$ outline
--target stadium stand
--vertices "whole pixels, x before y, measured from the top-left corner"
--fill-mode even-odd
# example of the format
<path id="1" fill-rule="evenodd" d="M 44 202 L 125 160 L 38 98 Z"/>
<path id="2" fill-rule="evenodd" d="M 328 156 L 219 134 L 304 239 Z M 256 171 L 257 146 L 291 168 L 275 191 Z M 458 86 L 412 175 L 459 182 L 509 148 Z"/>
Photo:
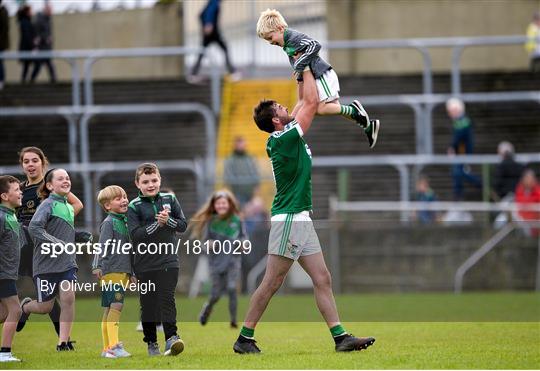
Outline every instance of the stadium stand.
<path id="1" fill-rule="evenodd" d="M 201 133 L 202 118 L 194 114 L 160 114 L 152 115 L 100 116 L 93 118 L 90 133 L 91 160 L 95 161 L 126 160 L 156 160 L 170 158 L 192 158 L 205 155 L 204 137 Z M 377 154 L 413 154 L 415 149 L 414 116 L 410 108 L 403 106 L 367 107 L 372 117 L 379 117 L 384 123 L 381 134 L 384 138 L 374 151 L 370 151 L 360 130 L 339 118 L 319 117 L 306 138 L 315 156 Z M 535 152 L 540 146 L 540 128 L 537 124 L 540 109 L 532 102 L 466 105 L 468 112 L 475 122 L 475 153 L 494 154 L 499 141 L 506 140 L 514 143 L 518 152 Z M 207 85 L 190 85 L 178 80 L 150 80 L 146 81 L 107 81 L 95 83 L 95 104 L 191 102 L 209 103 L 211 88 Z M 65 121 L 62 117 L 44 117 L 38 119 L 8 118 L 2 120 L 11 127 L 6 131 L 7 139 L 0 150 L 0 158 L 8 165 L 12 164 L 13 154 L 23 145 L 31 144 L 46 148 L 52 162 L 67 162 L 67 133 Z M 272 89 L 272 79 L 265 82 L 241 82 L 224 88 L 218 144 L 218 156 L 223 157 L 229 153 L 234 136 L 250 128 L 251 116 L 251 100 L 259 100 L 261 96 L 273 97 L 282 88 L 279 82 Z M 348 200 L 397 200 L 399 192 L 397 171 L 387 166 L 365 168 L 351 169 L 348 187 Z M 342 77 L 342 96 L 362 96 L 384 94 L 416 94 L 422 91 L 421 75 L 385 76 Z M 32 86 L 10 85 L 0 93 L 0 106 L 37 106 L 70 105 L 71 89 L 70 84 L 44 85 L 37 84 Z M 540 85 L 540 79 L 526 72 L 499 72 L 495 73 L 464 73 L 462 79 L 464 92 L 527 90 L 536 80 Z M 325 169 L 315 168 L 313 173 L 315 218 L 328 217 L 328 195 L 337 193 L 337 169 Z M 442 105 L 433 110 L 434 152 L 445 153 L 451 137 L 451 126 Z M 451 200 L 451 182 L 449 168 L 442 166 L 432 166 L 425 169 L 431 180 L 440 200 Z M 435 74 L 433 91 L 441 93 L 450 91 L 450 79 L 448 74 Z M 295 89 L 294 84 L 284 86 L 280 101 L 294 103 Z M 266 138 L 255 132 L 255 137 L 247 136 L 250 150 L 265 148 L 260 142 Z M 481 200 L 481 192 L 467 187 L 466 200 Z M 178 181 L 170 186 L 183 190 L 187 184 Z M 255 152 L 264 163 L 266 155 Z M 194 207 L 186 207 L 187 214 L 194 211 Z M 480 174 L 480 168 L 472 166 L 473 171 Z M 148 145 L 148 138 L 152 138 L 152 144 Z M 156 132 L 165 134 L 156 136 Z"/>

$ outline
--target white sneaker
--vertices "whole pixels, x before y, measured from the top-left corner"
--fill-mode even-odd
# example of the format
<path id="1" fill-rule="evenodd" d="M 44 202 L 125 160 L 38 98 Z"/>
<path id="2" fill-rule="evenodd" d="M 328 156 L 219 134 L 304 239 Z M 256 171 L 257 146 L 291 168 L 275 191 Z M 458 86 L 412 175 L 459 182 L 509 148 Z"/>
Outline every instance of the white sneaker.
<path id="1" fill-rule="evenodd" d="M 123 344 L 124 343 L 119 342 L 119 343 L 109 349 L 109 351 L 113 353 L 114 354 L 116 358 L 122 358 L 129 357 L 132 355 L 124 349 Z"/>
<path id="2" fill-rule="evenodd" d="M 102 351 L 101 356 L 103 358 L 105 358 L 114 359 L 118 357 L 109 349 Z"/>
<path id="3" fill-rule="evenodd" d="M 13 356 L 11 352 L 0 352 L 0 362 L 21 362 L 21 360 Z"/>

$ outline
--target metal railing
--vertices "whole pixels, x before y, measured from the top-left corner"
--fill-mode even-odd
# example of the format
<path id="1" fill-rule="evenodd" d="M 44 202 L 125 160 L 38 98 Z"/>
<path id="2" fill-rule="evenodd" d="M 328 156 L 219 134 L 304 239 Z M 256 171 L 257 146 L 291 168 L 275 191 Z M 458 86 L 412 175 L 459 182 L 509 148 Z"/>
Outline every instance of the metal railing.
<path id="1" fill-rule="evenodd" d="M 84 104 L 88 106 L 93 105 L 93 81 L 92 70 L 95 63 L 99 60 L 110 58 L 130 58 L 164 56 L 180 56 L 199 53 L 202 48 L 174 47 L 154 47 L 150 48 L 131 48 L 109 49 L 89 49 L 67 50 L 43 51 L 15 52 L 6 52 L 0 53 L 0 59 L 11 60 L 28 59 L 32 60 L 43 59 L 58 59 L 63 60 L 70 64 L 71 68 L 72 92 L 72 104 L 73 108 L 77 108 L 82 104 L 80 86 L 81 80 L 79 68 L 77 61 L 82 59 L 84 75 L 83 79 L 84 85 Z M 212 68 L 211 83 L 211 99 L 213 112 L 217 114 L 220 108 L 221 80 L 220 71 L 216 68 Z M 212 66 L 215 66 L 215 61 L 210 59 Z"/>
<path id="2" fill-rule="evenodd" d="M 526 36 L 520 35 L 509 36 L 458 37 L 367 40 L 339 40 L 327 42 L 326 47 L 330 50 L 379 48 L 377 49 L 411 48 L 421 52 L 423 59 L 423 94 L 371 96 L 362 97 L 362 102 L 368 105 L 378 106 L 407 105 L 413 110 L 415 117 L 416 141 L 416 153 L 433 154 L 432 113 L 435 106 L 444 102 L 452 96 L 459 96 L 466 102 L 492 102 L 531 101 L 540 102 L 540 90 L 517 92 L 485 93 L 461 94 L 461 78 L 460 63 L 464 49 L 476 46 L 489 46 L 522 44 L 528 40 Z M 54 58 L 65 60 L 72 66 L 72 105 L 77 108 L 81 104 L 80 75 L 77 60 L 83 59 L 84 87 L 84 105 L 93 105 L 93 84 L 92 67 L 99 60 L 109 58 L 127 58 L 161 56 L 173 56 L 198 54 L 202 48 L 182 47 L 160 47 L 152 48 L 100 49 L 28 52 L 12 52 L 0 53 L 0 59 L 17 59 L 26 58 L 31 59 Z M 452 47 L 451 73 L 452 89 L 451 94 L 433 94 L 432 64 L 429 49 L 438 47 Z M 215 115 L 219 112 L 221 101 L 221 73 L 211 57 L 211 106 Z M 342 97 L 343 102 L 351 101 L 357 97 Z"/>
<path id="3" fill-rule="evenodd" d="M 85 227 L 91 227 L 93 222 L 92 207 L 87 206 L 94 204 L 94 196 L 92 192 L 92 183 L 89 173 L 109 171 L 113 168 L 124 172 L 127 166 L 132 172 L 136 167 L 138 162 L 118 162 L 118 167 L 114 167 L 114 163 L 90 162 L 89 127 L 90 119 L 96 115 L 146 114 L 153 113 L 185 113 L 192 112 L 199 113 L 203 118 L 205 126 L 206 142 L 206 153 L 202 173 L 197 165 L 189 166 L 181 159 L 178 166 L 173 165 L 179 161 L 161 162 L 165 168 L 192 170 L 197 177 L 197 182 L 203 184 L 202 191 L 198 191 L 201 203 L 207 192 L 213 187 L 216 152 L 216 129 L 215 118 L 210 109 L 200 103 L 177 103 L 175 104 L 150 104 L 128 105 L 82 106 L 30 107 L 0 108 L 0 117 L 43 116 L 64 116 L 69 124 L 69 155 L 70 163 L 65 166 L 66 170 L 82 173 L 84 193 L 83 197 L 85 205 L 84 212 Z M 4 173 L 8 171 L 19 173 L 21 167 L 0 167 Z M 80 156 L 77 156 L 77 128 L 80 135 Z M 97 165 L 104 166 L 101 170 Z M 80 163 L 76 162 L 80 158 Z"/>
<path id="4" fill-rule="evenodd" d="M 313 167 L 329 168 L 327 167 L 336 168 L 368 167 L 379 166 L 392 166 L 399 172 L 400 176 L 399 189 L 400 187 L 400 202 L 408 202 L 410 199 L 410 186 L 411 182 L 410 167 L 414 166 L 416 171 L 420 171 L 425 165 L 442 165 L 465 164 L 496 164 L 501 161 L 500 157 L 496 155 L 456 155 L 452 156 L 442 155 L 395 155 L 365 156 L 335 156 L 315 157 L 313 160 Z M 523 163 L 540 163 L 540 153 L 523 153 L 515 155 L 515 161 Z M 406 221 L 408 217 L 405 212 L 402 216 L 402 220 Z"/>
<path id="5" fill-rule="evenodd" d="M 366 96 L 361 99 L 363 104 L 376 106 L 401 105 L 407 105 L 414 111 L 416 135 L 416 153 L 433 154 L 432 114 L 433 108 L 437 105 L 443 103 L 452 96 L 458 96 L 466 102 L 498 102 L 521 101 L 535 101 L 540 103 L 540 90 L 520 92 L 482 93 L 476 93 L 462 94 L 461 89 L 461 74 L 460 65 L 464 49 L 479 46 L 516 45 L 525 43 L 529 39 L 523 35 L 512 35 L 508 36 L 456 37 L 371 40 L 352 40 L 330 41 L 325 45 L 329 50 L 356 49 L 365 49 L 408 48 L 417 50 L 421 53 L 423 60 L 423 93 L 419 95 Z M 429 48 L 452 47 L 451 74 L 451 94 L 433 94 L 432 61 Z M 342 97 L 343 102 L 351 101 L 358 97 Z"/>
<path id="6" fill-rule="evenodd" d="M 461 95 L 461 82 L 460 67 L 461 59 L 464 49 L 477 46 L 516 45 L 523 44 L 529 40 L 525 35 L 502 35 L 500 36 L 462 37 L 417 38 L 404 39 L 344 40 L 329 41 L 324 47 L 337 50 L 344 49 L 366 49 L 409 48 L 417 50 L 422 54 L 423 62 L 423 94 L 433 94 L 432 66 L 432 60 L 429 52 L 429 48 L 447 47 L 452 47 L 451 75 L 452 87 L 452 95 Z"/>
<path id="7" fill-rule="evenodd" d="M 382 95 L 358 97 L 345 96 L 340 99 L 343 103 L 349 103 L 356 99 L 360 99 L 363 105 L 368 106 L 389 106 L 404 105 L 409 107 L 414 111 L 415 123 L 416 153 L 421 154 L 433 154 L 433 131 L 432 116 L 433 110 L 437 105 L 444 104 L 447 100 L 454 96 L 449 94 L 407 94 L 405 95 Z M 497 92 L 489 93 L 469 93 L 461 94 L 460 97 L 465 103 L 494 102 L 519 102 L 530 101 L 540 103 L 540 90 L 536 91 Z"/>
<path id="8" fill-rule="evenodd" d="M 81 163 L 65 163 L 53 164 L 57 168 L 62 168 L 68 171 L 82 176 L 84 192 L 84 228 L 88 230 L 94 230 L 97 224 L 97 219 L 101 214 L 101 210 L 95 201 L 91 191 L 92 187 L 92 174 L 94 177 L 94 184 L 99 185 L 100 179 L 108 173 L 115 172 L 133 172 L 140 163 L 137 161 L 121 161 L 119 162 L 96 162 L 83 164 Z M 199 203 L 203 202 L 206 196 L 204 169 L 204 164 L 202 160 L 198 159 L 189 160 L 177 159 L 179 160 L 155 161 L 155 162 L 161 170 L 182 170 L 191 172 L 195 176 L 197 197 Z M 21 173 L 21 166 L 0 166 L 0 174 L 17 174 Z M 95 220 L 91 218 L 94 211 Z"/>
<path id="9" fill-rule="evenodd" d="M 528 38 L 523 35 L 502 35 L 500 36 L 427 38 L 393 39 L 358 40 L 336 40 L 327 42 L 324 47 L 330 50 L 357 49 L 397 49 L 408 48 L 417 50 L 422 54 L 423 62 L 423 94 L 433 94 L 432 61 L 429 48 L 452 47 L 451 74 L 452 88 L 451 95 L 461 95 L 461 77 L 460 64 L 464 49 L 479 46 L 518 45 L 527 42 Z M 0 53 L 0 58 L 8 60 L 29 59 L 40 59 L 51 58 L 64 60 L 70 64 L 72 72 L 73 106 L 80 105 L 80 75 L 77 60 L 83 60 L 85 96 L 85 104 L 89 105 L 93 104 L 92 67 L 99 59 L 165 56 L 196 55 L 202 50 L 198 47 L 154 47 L 150 48 L 93 49 L 45 51 L 17 52 L 8 52 Z M 212 109 L 215 113 L 219 111 L 220 73 L 218 68 L 211 68 Z M 212 66 L 216 67 L 215 61 L 211 60 Z"/>

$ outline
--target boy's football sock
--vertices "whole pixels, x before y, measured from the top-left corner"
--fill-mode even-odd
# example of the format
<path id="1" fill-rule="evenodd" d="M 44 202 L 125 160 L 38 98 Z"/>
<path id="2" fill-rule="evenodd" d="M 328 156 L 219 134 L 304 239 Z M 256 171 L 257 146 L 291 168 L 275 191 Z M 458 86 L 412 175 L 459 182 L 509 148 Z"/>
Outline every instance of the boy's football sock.
<path id="1" fill-rule="evenodd" d="M 346 336 L 348 334 L 345 330 L 343 326 L 340 324 L 330 328 L 330 331 L 336 344 L 340 343 Z"/>
<path id="2" fill-rule="evenodd" d="M 105 350 L 109 348 L 110 344 L 109 345 L 109 340 L 107 328 L 107 314 L 104 313 L 102 319 L 101 325 L 102 337 L 104 347 L 103 349 Z"/>
<path id="3" fill-rule="evenodd" d="M 340 105 L 341 109 L 340 110 L 340 115 L 344 116 L 344 117 L 353 121 L 357 120 L 356 119 L 356 113 L 355 108 L 349 105 Z"/>
<path id="4" fill-rule="evenodd" d="M 110 308 L 109 313 L 107 317 L 107 330 L 109 342 L 109 346 L 113 346 L 119 343 L 119 321 L 121 312 L 115 309 Z"/>
<path id="5" fill-rule="evenodd" d="M 251 329 L 244 326 L 243 326 L 240 332 L 240 335 L 238 339 L 241 343 L 243 341 L 241 340 L 246 340 L 253 339 L 255 329 Z"/>
<path id="6" fill-rule="evenodd" d="M 1 347 L 0 352 L 1 353 L 10 353 L 11 351 L 11 347 Z"/>

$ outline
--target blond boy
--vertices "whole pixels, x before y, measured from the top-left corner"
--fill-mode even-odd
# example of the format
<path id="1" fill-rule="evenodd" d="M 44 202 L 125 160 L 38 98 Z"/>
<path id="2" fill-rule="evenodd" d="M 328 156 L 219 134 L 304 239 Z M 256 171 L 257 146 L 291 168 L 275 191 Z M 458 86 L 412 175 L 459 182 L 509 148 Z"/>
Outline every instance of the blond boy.
<path id="1" fill-rule="evenodd" d="M 102 290 L 102 306 L 104 310 L 101 324 L 103 343 L 103 349 L 101 356 L 105 358 L 121 358 L 130 356 L 119 339 L 119 320 L 123 306 L 125 290 L 122 286 L 127 284 L 131 277 L 134 281 L 130 250 L 126 252 L 116 247 L 121 246 L 128 246 L 130 240 L 127 225 L 127 211 L 129 202 L 125 190 L 118 186 L 112 185 L 106 187 L 99 192 L 98 197 L 99 204 L 108 215 L 101 224 L 99 241 L 102 252 L 95 255 L 92 266 L 92 271 L 100 281 Z"/>
<path id="2" fill-rule="evenodd" d="M 306 67 L 310 67 L 316 82 L 319 99 L 317 114 L 322 115 L 340 115 L 355 122 L 363 128 L 368 140 L 370 148 L 374 147 L 377 141 L 380 124 L 379 120 L 370 120 L 367 113 L 359 101 L 355 100 L 349 105 L 342 105 L 339 101 L 339 81 L 337 75 L 329 63 L 322 59 L 319 55 L 321 47 L 319 42 L 302 33 L 290 28 L 278 10 L 268 9 L 261 13 L 257 26 L 257 35 L 271 44 L 282 47 L 287 55 L 299 82 L 299 101 L 293 110 L 291 115 L 294 117 L 302 105 L 303 86 L 302 73 Z"/>

